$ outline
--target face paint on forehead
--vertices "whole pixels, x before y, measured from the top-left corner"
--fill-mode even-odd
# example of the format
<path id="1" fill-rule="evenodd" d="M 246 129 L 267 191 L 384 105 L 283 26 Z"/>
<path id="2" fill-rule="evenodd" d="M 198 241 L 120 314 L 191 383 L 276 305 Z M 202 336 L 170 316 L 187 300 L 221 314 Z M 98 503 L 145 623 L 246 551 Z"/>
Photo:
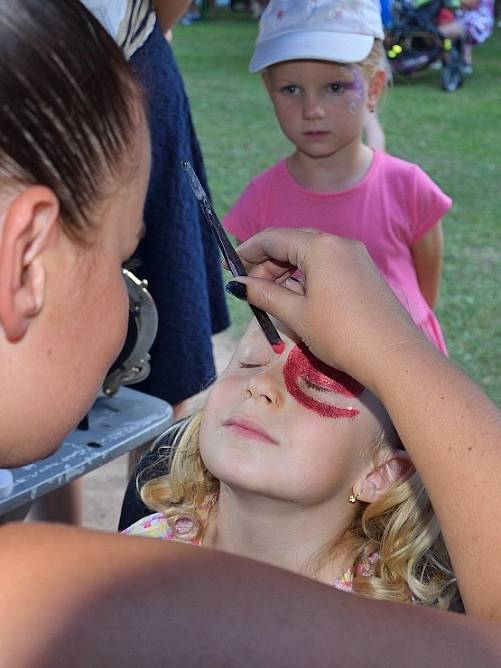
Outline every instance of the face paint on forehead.
<path id="1" fill-rule="evenodd" d="M 289 393 L 303 406 L 315 412 L 322 417 L 339 418 L 343 417 L 354 418 L 359 414 L 359 410 L 352 407 L 342 407 L 322 402 L 306 393 L 301 386 L 301 381 L 314 384 L 318 387 L 349 398 L 357 398 L 362 394 L 364 387 L 350 376 L 325 364 L 316 358 L 308 349 L 303 342 L 292 349 L 283 368 L 283 374 L 286 387 Z"/>

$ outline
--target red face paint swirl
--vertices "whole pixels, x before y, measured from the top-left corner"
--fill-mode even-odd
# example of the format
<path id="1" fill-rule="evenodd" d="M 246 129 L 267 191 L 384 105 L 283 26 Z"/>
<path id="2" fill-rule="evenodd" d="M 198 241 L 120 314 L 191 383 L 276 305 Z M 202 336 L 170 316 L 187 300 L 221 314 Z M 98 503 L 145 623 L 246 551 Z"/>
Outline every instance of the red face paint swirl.
<path id="1" fill-rule="evenodd" d="M 336 393 L 345 397 L 356 398 L 362 394 L 364 387 L 350 376 L 325 364 L 316 358 L 302 342 L 292 349 L 283 368 L 283 374 L 287 390 L 300 404 L 309 409 L 314 411 L 322 417 L 339 418 L 343 417 L 354 418 L 359 414 L 359 410 L 351 407 L 344 408 L 323 402 L 305 393 L 301 386 L 301 382 L 310 383 L 322 389 Z"/>

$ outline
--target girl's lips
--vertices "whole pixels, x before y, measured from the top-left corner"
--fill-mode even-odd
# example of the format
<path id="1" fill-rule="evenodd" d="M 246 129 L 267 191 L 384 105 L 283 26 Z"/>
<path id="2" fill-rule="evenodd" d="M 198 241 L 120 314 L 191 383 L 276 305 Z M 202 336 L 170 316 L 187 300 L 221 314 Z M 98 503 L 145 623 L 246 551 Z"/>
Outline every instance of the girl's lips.
<path id="1" fill-rule="evenodd" d="M 235 416 L 224 422 L 223 426 L 235 434 L 241 437 L 264 442 L 275 445 L 277 444 L 271 435 L 267 433 L 261 425 L 256 421 L 250 418 L 246 418 L 242 416 Z"/>
<path id="2" fill-rule="evenodd" d="M 315 138 L 319 139 L 324 138 L 330 134 L 329 132 L 325 131 L 312 131 L 303 133 L 303 135 L 311 139 L 315 139 Z"/>

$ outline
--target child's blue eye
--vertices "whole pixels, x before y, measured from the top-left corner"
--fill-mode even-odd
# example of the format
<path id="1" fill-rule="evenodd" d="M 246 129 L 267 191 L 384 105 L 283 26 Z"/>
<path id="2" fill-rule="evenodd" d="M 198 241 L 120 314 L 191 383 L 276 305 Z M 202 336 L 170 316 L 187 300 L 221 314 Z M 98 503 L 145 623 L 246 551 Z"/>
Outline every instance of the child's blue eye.
<path id="1" fill-rule="evenodd" d="M 289 85 L 282 88 L 280 91 L 286 95 L 292 96 L 296 95 L 299 91 L 299 87 L 295 85 Z"/>
<path id="2" fill-rule="evenodd" d="M 341 82 L 335 82 L 328 85 L 329 92 L 336 94 L 344 92 L 346 89 L 346 84 L 345 84 Z"/>

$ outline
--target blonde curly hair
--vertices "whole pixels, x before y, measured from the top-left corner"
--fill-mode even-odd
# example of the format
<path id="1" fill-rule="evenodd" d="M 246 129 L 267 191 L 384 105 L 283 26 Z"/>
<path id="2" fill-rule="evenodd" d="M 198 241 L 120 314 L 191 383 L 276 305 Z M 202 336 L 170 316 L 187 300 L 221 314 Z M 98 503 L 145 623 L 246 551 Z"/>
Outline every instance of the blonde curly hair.
<path id="1" fill-rule="evenodd" d="M 418 474 L 414 473 L 411 477 L 390 487 L 378 500 L 370 504 L 359 503 L 359 513 L 340 541 L 327 545 L 309 561 L 308 570 L 313 577 L 341 548 L 352 564 L 354 592 L 371 598 L 407 602 L 444 609 L 462 610 L 462 606 L 456 581 L 438 522 L 425 489 Z M 211 510 L 217 503 L 219 492 L 219 482 L 206 468 L 200 454 L 199 440 L 202 410 L 181 425 L 168 452 L 160 452 L 160 457 L 168 461 L 169 473 L 146 481 L 142 486 L 140 477 L 137 482 L 143 502 L 152 509 L 164 514 L 174 532 L 180 540 L 203 540 Z M 371 446 L 374 464 L 383 451 L 401 447 L 398 437 L 388 418 L 387 424 L 383 425 Z M 369 575 L 359 575 L 357 567 L 377 554 L 373 570 Z M 192 528 L 186 531 L 187 519 Z M 148 469 L 142 474 L 148 478 Z"/>
<path id="2" fill-rule="evenodd" d="M 368 56 L 362 61 L 358 63 L 359 67 L 367 78 L 370 79 L 379 70 L 384 70 L 387 76 L 388 76 L 390 72 L 383 41 L 379 38 L 375 38 L 372 48 Z"/>

